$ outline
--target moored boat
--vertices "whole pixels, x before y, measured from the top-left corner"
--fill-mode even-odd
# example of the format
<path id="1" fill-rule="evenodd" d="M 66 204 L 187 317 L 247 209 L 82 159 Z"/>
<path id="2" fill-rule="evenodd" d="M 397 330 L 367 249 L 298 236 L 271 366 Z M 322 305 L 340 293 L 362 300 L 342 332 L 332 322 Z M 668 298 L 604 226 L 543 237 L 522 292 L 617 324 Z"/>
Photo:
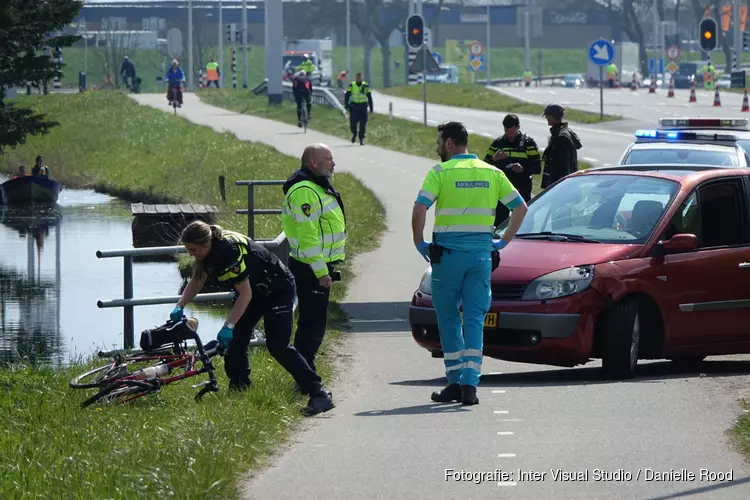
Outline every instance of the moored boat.
<path id="1" fill-rule="evenodd" d="M 16 177 L 6 181 L 0 185 L 0 198 L 3 204 L 9 205 L 16 204 L 39 203 L 56 203 L 62 187 L 60 183 L 46 177 L 26 175 L 28 176 Z"/>

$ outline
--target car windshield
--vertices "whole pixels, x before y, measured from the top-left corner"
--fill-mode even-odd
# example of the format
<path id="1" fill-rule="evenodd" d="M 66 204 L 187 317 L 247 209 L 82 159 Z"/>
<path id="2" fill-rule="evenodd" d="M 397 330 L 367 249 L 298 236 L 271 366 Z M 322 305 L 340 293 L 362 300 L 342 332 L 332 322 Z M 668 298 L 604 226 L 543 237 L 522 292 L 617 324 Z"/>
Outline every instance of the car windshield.
<path id="1" fill-rule="evenodd" d="M 686 164 L 709 165 L 732 167 L 738 167 L 740 162 L 736 151 L 729 148 L 725 151 L 694 149 L 674 148 L 667 147 L 662 148 L 632 149 L 622 164 L 631 165 L 656 164 Z"/>
<path id="2" fill-rule="evenodd" d="M 644 176 L 627 175 L 597 174 L 572 177 L 564 180 L 530 203 L 528 212 L 517 234 L 520 239 L 559 239 L 565 241 L 603 243 L 645 243 L 680 188 L 676 181 Z M 501 235 L 509 223 L 507 219 L 497 230 Z"/>

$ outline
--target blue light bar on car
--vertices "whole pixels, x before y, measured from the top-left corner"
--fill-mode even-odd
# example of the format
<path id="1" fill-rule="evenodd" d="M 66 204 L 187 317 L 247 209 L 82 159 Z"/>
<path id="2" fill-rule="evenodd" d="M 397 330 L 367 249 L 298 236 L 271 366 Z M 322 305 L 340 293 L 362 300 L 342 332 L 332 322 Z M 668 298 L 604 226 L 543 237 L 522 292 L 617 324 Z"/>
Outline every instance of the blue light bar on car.
<path id="1" fill-rule="evenodd" d="M 689 132 L 667 131 L 643 129 L 640 129 L 635 132 L 634 136 L 637 138 L 642 138 L 663 139 L 679 141 L 700 140 L 705 140 L 714 142 L 723 141 L 737 141 L 738 139 L 734 134 L 723 134 L 705 133 Z"/>

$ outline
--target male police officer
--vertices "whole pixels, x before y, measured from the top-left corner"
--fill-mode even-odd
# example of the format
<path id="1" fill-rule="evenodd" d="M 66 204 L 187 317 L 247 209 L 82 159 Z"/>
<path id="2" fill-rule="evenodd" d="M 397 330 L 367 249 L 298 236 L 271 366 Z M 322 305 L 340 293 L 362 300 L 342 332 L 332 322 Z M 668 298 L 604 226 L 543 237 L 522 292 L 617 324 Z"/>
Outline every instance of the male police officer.
<path id="1" fill-rule="evenodd" d="M 339 280 L 339 272 L 335 271 L 335 265 L 345 260 L 346 231 L 344 205 L 340 195 L 334 188 L 330 180 L 333 174 L 335 164 L 331 150 L 326 144 L 313 144 L 306 147 L 301 158 L 302 167 L 289 178 L 282 188 L 286 198 L 282 211 L 282 226 L 290 246 L 288 266 L 296 279 L 299 315 L 294 345 L 315 372 L 314 360 L 325 333 L 330 290 L 333 282 Z"/>
<path id="2" fill-rule="evenodd" d="M 484 157 L 484 161 L 502 170 L 508 179 L 521 195 L 526 202 L 531 201 L 532 181 L 531 176 L 541 174 L 541 157 L 535 140 L 520 131 L 520 121 L 517 115 L 509 114 L 503 119 L 504 134 L 493 141 Z M 498 203 L 495 220 L 495 227 L 507 219 L 509 212 L 502 203 Z"/>
<path id="3" fill-rule="evenodd" d="M 362 82 L 362 73 L 356 73 L 355 77 L 355 81 L 350 84 L 349 88 L 345 94 L 345 108 L 350 112 L 350 129 L 352 133 L 351 143 L 354 143 L 358 134 L 360 143 L 363 146 L 368 116 L 367 111 L 368 105 L 371 114 L 373 111 L 373 101 L 369 86 L 366 82 Z M 357 135 L 357 126 L 359 123 L 359 132 Z"/>
<path id="4" fill-rule="evenodd" d="M 490 278 L 493 265 L 492 253 L 505 247 L 516 234 L 527 211 L 524 200 L 508 180 L 504 173 L 467 152 L 468 132 L 460 122 L 450 122 L 438 126 L 437 151 L 443 161 L 428 172 L 413 208 L 412 223 L 414 244 L 425 259 L 431 262 L 433 302 L 436 312 L 448 384 L 442 391 L 433 393 L 432 400 L 438 402 L 459 401 L 466 405 L 477 404 L 476 388 L 479 382 L 482 359 L 484 318 L 491 304 Z M 493 240 L 495 210 L 499 200 L 513 211 L 507 230 L 499 240 Z M 433 243 L 429 244 L 422 238 L 427 210 L 436 202 Z M 463 330 L 459 308 L 460 303 L 463 307 Z"/>

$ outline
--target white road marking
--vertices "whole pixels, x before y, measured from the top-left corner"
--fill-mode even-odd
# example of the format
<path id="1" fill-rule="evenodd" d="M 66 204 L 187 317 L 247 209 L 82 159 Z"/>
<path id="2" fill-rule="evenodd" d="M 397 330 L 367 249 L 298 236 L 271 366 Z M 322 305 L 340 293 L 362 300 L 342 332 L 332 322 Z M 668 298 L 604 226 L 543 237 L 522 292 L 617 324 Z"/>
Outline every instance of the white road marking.
<path id="1" fill-rule="evenodd" d="M 492 390 L 492 393 L 495 394 L 503 394 L 507 392 L 504 390 Z"/>
<path id="2" fill-rule="evenodd" d="M 498 486 L 517 486 L 517 482 L 513 481 L 504 481 L 500 482 L 497 482 Z"/>
<path id="3" fill-rule="evenodd" d="M 499 455 L 498 453 L 498 458 L 511 458 L 516 457 L 516 454 L 514 453 L 500 453 Z"/>
<path id="4" fill-rule="evenodd" d="M 588 162 L 598 162 L 598 160 L 590 157 L 582 157 L 582 159 Z"/>
<path id="5" fill-rule="evenodd" d="M 508 414 L 509 412 L 510 411 L 502 410 L 496 410 L 492 413 L 497 414 Z"/>
<path id="6" fill-rule="evenodd" d="M 420 118 L 415 116 L 411 116 L 410 114 L 409 118 L 413 120 L 419 120 Z"/>
<path id="7" fill-rule="evenodd" d="M 499 431 L 498 430 L 497 435 L 513 435 L 513 432 L 511 431 Z"/>
<path id="8" fill-rule="evenodd" d="M 519 422 L 523 421 L 523 419 L 517 418 L 508 418 L 504 419 L 499 419 L 496 421 L 503 422 Z"/>

